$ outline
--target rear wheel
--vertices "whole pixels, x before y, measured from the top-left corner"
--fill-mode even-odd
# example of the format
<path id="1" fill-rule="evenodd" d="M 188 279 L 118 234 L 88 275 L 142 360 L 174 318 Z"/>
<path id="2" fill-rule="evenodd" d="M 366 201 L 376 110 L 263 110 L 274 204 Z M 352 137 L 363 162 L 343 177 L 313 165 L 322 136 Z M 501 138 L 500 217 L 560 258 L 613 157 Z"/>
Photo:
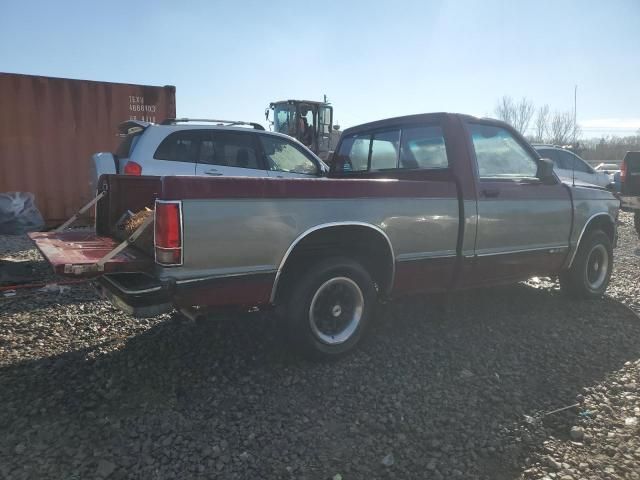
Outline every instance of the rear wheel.
<path id="1" fill-rule="evenodd" d="M 635 211 L 634 218 L 634 223 L 635 229 L 639 237 L 640 237 L 640 211 Z"/>
<path id="2" fill-rule="evenodd" d="M 323 261 L 313 266 L 300 276 L 287 299 L 285 315 L 290 339 L 296 349 L 307 356 L 315 358 L 335 358 L 352 350 L 359 342 L 369 322 L 376 296 L 374 285 L 369 273 L 358 263 L 348 258 L 335 257 Z"/>
<path id="3" fill-rule="evenodd" d="M 561 289 L 566 293 L 574 297 L 591 298 L 603 295 L 609 283 L 613 265 L 613 254 L 610 238 L 599 229 L 589 233 L 581 242 L 571 268 L 560 276 Z"/>

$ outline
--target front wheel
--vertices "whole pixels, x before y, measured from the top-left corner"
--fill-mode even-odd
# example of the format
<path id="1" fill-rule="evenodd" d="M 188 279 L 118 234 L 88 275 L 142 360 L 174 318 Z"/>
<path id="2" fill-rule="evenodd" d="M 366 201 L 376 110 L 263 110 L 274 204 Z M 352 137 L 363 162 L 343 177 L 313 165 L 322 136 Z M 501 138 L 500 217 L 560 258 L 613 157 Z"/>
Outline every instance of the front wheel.
<path id="1" fill-rule="evenodd" d="M 285 314 L 289 336 L 295 348 L 305 355 L 314 358 L 334 358 L 349 352 L 358 344 L 370 320 L 376 297 L 375 287 L 369 274 L 359 263 L 347 258 L 335 257 L 320 262 L 303 273 L 296 283 L 288 297 Z"/>
<path id="2" fill-rule="evenodd" d="M 603 231 L 597 230 L 588 234 L 581 242 L 571 268 L 560 276 L 560 283 L 562 291 L 574 297 L 593 298 L 603 295 L 609 283 L 613 266 L 613 253 L 610 239 Z"/>

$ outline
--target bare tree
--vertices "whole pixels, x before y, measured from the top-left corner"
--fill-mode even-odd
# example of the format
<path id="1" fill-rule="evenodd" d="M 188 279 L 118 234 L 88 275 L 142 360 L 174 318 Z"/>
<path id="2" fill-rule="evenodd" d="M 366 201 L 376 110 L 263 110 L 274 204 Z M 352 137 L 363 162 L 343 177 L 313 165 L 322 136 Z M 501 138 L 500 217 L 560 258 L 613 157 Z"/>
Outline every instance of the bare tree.
<path id="1" fill-rule="evenodd" d="M 524 135 L 534 114 L 534 105 L 525 97 L 521 98 L 521 101 L 515 102 L 510 96 L 504 95 L 498 102 L 494 111 L 495 115 L 500 119 L 511 125 L 522 134 Z"/>
<path id="2" fill-rule="evenodd" d="M 535 132 L 534 137 L 534 141 L 539 142 L 543 142 L 546 140 L 547 136 L 550 109 L 548 104 L 546 104 L 538 109 L 535 121 L 534 128 Z"/>
<path id="3" fill-rule="evenodd" d="M 573 112 L 556 112 L 550 117 L 549 128 L 549 142 L 558 145 L 564 145 L 572 143 L 581 133 L 579 125 L 575 122 Z"/>

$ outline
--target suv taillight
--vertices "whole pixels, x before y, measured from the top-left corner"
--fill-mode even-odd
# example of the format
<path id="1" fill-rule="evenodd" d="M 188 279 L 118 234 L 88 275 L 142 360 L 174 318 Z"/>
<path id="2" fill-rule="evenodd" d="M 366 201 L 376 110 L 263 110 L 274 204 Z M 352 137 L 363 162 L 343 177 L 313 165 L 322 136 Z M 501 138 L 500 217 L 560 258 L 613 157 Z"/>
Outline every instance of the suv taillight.
<path id="1" fill-rule="evenodd" d="M 621 165 L 620 176 L 620 180 L 621 182 L 625 182 L 626 177 L 627 173 L 627 162 L 623 160 L 622 164 Z"/>
<path id="2" fill-rule="evenodd" d="M 155 206 L 155 234 L 154 239 L 156 263 L 167 266 L 176 265 L 182 265 L 182 226 L 181 203 L 178 201 L 163 201 L 157 200 Z"/>
<path id="3" fill-rule="evenodd" d="M 127 161 L 127 162 L 124 167 L 124 174 L 129 175 L 138 175 L 138 176 L 142 174 L 142 166 L 135 162 L 131 161 Z"/>

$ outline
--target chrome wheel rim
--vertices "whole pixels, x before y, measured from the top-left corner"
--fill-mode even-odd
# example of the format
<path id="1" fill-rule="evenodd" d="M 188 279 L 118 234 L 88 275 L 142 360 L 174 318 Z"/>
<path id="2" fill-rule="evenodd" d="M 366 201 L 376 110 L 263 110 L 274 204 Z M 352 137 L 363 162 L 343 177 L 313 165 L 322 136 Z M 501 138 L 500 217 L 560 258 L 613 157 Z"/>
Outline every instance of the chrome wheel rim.
<path id="1" fill-rule="evenodd" d="M 589 287 L 594 290 L 601 288 L 605 281 L 608 273 L 609 265 L 609 257 L 608 252 L 604 245 L 599 244 L 594 246 L 589 253 L 586 264 L 586 281 Z"/>
<path id="2" fill-rule="evenodd" d="M 359 285 L 348 277 L 335 277 L 323 283 L 317 290 L 312 299 L 309 310 L 309 318 L 311 330 L 318 340 L 326 344 L 333 345 L 342 343 L 348 340 L 356 330 L 361 320 L 364 308 L 364 297 Z"/>

